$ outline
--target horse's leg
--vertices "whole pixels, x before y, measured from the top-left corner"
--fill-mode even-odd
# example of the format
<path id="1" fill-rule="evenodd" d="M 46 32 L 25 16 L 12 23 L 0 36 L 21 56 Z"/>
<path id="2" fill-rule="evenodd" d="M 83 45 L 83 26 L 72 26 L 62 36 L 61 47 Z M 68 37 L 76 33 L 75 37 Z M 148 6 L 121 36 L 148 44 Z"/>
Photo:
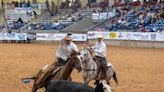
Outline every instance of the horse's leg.
<path id="1" fill-rule="evenodd" d="M 38 88 L 34 85 L 36 84 L 34 84 L 31 92 L 36 92 Z"/>
<path id="2" fill-rule="evenodd" d="M 71 76 L 67 79 L 70 81 L 72 81 L 72 77 Z"/>
<path id="3" fill-rule="evenodd" d="M 84 78 L 84 84 L 86 84 L 89 85 L 87 84 L 91 81 L 86 78 Z"/>
<path id="4" fill-rule="evenodd" d="M 108 67 L 107 76 L 107 77 L 106 81 L 110 83 L 109 84 L 111 83 L 109 82 L 112 77 L 113 77 L 114 81 L 118 84 L 118 82 L 115 70 L 111 67 Z"/>

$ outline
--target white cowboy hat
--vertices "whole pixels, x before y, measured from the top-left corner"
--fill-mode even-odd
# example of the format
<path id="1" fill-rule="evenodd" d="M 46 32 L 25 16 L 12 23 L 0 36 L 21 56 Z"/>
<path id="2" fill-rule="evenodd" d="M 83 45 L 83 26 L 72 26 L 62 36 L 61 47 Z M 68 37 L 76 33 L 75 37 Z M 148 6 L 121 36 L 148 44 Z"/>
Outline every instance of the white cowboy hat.
<path id="1" fill-rule="evenodd" d="M 65 40 L 72 40 L 72 36 L 70 35 L 66 35 Z"/>
<path id="2" fill-rule="evenodd" d="M 104 38 L 103 35 L 98 35 L 97 38 L 99 39 L 103 39 Z"/>

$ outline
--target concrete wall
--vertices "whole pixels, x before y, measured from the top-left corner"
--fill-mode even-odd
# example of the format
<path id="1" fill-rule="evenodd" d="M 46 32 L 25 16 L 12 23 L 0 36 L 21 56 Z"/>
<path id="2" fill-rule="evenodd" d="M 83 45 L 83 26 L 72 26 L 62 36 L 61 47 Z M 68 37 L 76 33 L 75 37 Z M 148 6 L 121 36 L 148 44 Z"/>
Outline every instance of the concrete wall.
<path id="1" fill-rule="evenodd" d="M 164 40 L 163 42 L 151 41 L 127 41 L 113 40 L 105 40 L 106 44 L 114 46 L 118 46 L 129 47 L 135 47 L 150 48 L 164 48 Z M 97 40 L 90 40 L 89 43 L 91 43 L 91 44 L 95 42 Z"/>

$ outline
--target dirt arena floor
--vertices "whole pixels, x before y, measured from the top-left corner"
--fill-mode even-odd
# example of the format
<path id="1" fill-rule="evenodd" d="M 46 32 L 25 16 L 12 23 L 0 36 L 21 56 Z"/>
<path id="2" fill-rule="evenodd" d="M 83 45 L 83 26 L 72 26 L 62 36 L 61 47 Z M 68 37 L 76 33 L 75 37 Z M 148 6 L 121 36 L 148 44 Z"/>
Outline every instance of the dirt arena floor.
<path id="1" fill-rule="evenodd" d="M 111 62 L 115 67 L 117 72 L 117 76 L 119 81 L 119 85 L 116 85 L 113 80 L 111 81 L 112 87 L 113 92 L 164 92 L 164 49 L 160 49 L 140 48 L 132 48 L 118 47 L 108 46 L 107 58 L 109 61 L 109 58 Z M 26 77 L 34 74 L 43 66 L 46 64 L 51 64 L 55 59 L 55 53 L 57 48 L 57 44 L 12 44 L 8 43 L 6 44 L 0 43 L 0 92 L 30 92 L 32 85 L 32 83 L 27 84 L 23 84 L 21 81 L 21 77 Z M 72 73 L 73 79 L 75 81 L 82 82 L 82 79 L 80 74 L 78 74 L 76 70 Z M 45 90 L 43 89 L 42 89 L 37 92 L 42 92 Z M 94 85 L 91 82 L 90 85 Z M 81 47 L 81 45 L 78 46 Z"/>

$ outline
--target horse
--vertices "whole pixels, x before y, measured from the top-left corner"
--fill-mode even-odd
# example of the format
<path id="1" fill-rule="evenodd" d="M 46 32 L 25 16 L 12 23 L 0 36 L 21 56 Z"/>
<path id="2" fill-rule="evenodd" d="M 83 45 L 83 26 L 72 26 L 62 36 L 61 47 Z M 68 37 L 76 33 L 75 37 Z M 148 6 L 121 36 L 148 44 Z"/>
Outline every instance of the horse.
<path id="1" fill-rule="evenodd" d="M 80 68 L 80 67 L 79 63 L 81 59 L 80 58 L 79 53 L 74 51 L 74 52 L 71 53 L 70 58 L 67 63 L 63 66 L 59 67 L 55 69 L 56 65 L 55 67 L 55 63 L 54 63 L 51 65 L 44 67 L 39 71 L 35 77 L 25 78 L 22 79 L 23 81 L 31 79 L 35 81 L 34 82 L 33 84 L 32 91 L 30 92 L 35 92 L 40 88 L 44 87 L 46 90 L 47 92 L 47 88 L 50 84 L 51 83 L 56 81 L 57 80 L 68 80 L 70 78 L 71 80 L 70 75 L 75 67 L 78 71 Z"/>
<path id="2" fill-rule="evenodd" d="M 47 92 L 104 92 L 103 88 L 104 89 L 105 89 L 102 84 L 100 81 L 100 83 L 96 83 L 96 87 L 94 88 L 88 85 L 83 83 L 75 82 L 64 80 L 61 80 L 51 83 L 49 87 L 47 88 Z"/>
<path id="3" fill-rule="evenodd" d="M 101 78 L 101 71 L 99 74 L 98 71 L 99 71 L 98 66 L 94 59 L 93 59 L 89 48 L 83 48 L 85 49 L 81 50 L 80 54 L 81 58 L 81 63 L 80 61 L 81 65 L 81 71 L 84 82 L 84 83 L 88 84 L 91 80 L 106 80 L 108 83 L 109 81 L 113 76 L 114 81 L 118 84 L 118 80 L 117 79 L 115 70 L 112 64 L 110 63 L 107 64 L 107 68 L 106 77 L 105 79 Z"/>

